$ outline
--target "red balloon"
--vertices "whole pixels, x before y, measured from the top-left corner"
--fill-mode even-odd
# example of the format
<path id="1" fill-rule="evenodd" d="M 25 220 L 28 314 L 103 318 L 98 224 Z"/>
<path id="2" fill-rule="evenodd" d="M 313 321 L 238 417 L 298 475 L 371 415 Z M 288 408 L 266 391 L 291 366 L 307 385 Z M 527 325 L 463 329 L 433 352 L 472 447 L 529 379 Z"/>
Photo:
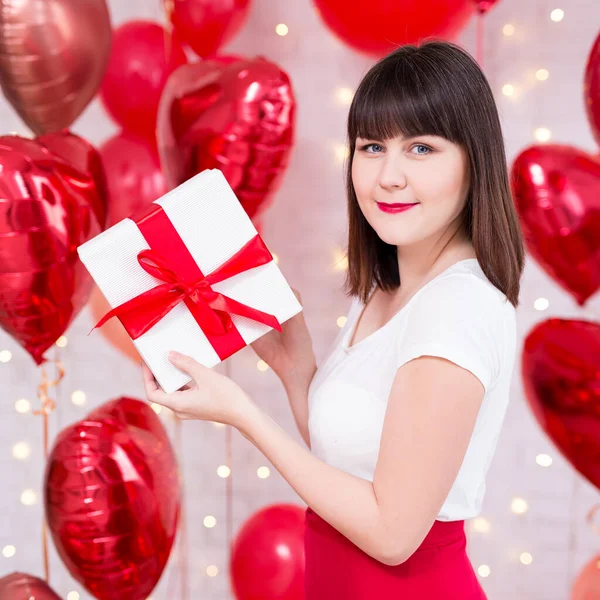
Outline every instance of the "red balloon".
<path id="1" fill-rule="evenodd" d="M 571 593 L 570 600 L 597 600 L 600 596 L 600 554 L 597 554 L 588 562 L 580 572 L 574 582 Z"/>
<path id="2" fill-rule="evenodd" d="M 305 509 L 293 504 L 276 504 L 262 509 L 249 518 L 240 529 L 233 542 L 230 557 L 230 577 L 236 600 L 253 600 L 259 598 L 271 600 L 304 600 L 304 574 L 305 562 L 304 549 Z"/>
<path id="3" fill-rule="evenodd" d="M 468 22 L 475 9 L 472 0 L 402 0 L 313 0 L 323 21 L 342 42 L 361 52 L 379 57 L 390 52 L 400 45 L 417 43 L 427 37 L 447 38 L 451 39 L 457 36 Z"/>
<path id="4" fill-rule="evenodd" d="M 482 15 L 487 13 L 499 0 L 473 0 L 476 6 L 477 12 Z"/>
<path id="5" fill-rule="evenodd" d="M 114 31 L 110 58 L 100 91 L 100 98 L 105 108 L 115 121 L 127 131 L 154 141 L 157 110 L 161 94 L 168 76 L 179 66 L 187 62 L 184 49 L 173 35 L 167 45 L 168 36 L 163 27 L 157 23 L 146 21 L 132 21 L 122 25 Z"/>
<path id="6" fill-rule="evenodd" d="M 525 239 L 529 252 L 546 271 L 582 305 L 600 286 L 600 159 L 570 146 L 550 145 L 533 146 L 523 151 L 512 164 L 511 183 Z"/>
<path id="7" fill-rule="evenodd" d="M 13 136 L 0 136 L 0 326 L 28 351 L 38 365 L 45 361 L 43 354 L 64 332 L 89 299 L 93 282 L 77 255 L 76 248 L 102 231 L 106 218 L 106 190 L 100 155 L 86 140 L 67 132 L 56 132 L 32 140 Z"/>
<path id="8" fill-rule="evenodd" d="M 45 501 L 46 517 L 58 553 L 71 574 L 99 600 L 145 600 L 157 583 L 169 557 L 175 536 L 180 508 L 179 474 L 176 458 L 162 423 L 148 404 L 131 398 L 123 397 L 107 403 L 90 413 L 87 418 L 66 428 L 58 435 L 47 464 L 45 476 Z"/>
<path id="9" fill-rule="evenodd" d="M 59 596 L 51 589 L 46 582 L 36 577 L 19 572 L 15 572 L 0 579 L 0 600 L 61 600 Z"/>
<path id="10" fill-rule="evenodd" d="M 108 226 L 111 226 L 146 206 L 166 193 L 166 183 L 160 167 L 160 163 L 156 149 L 147 140 L 125 132 L 121 132 L 108 140 L 99 148 L 105 170 L 109 192 L 109 199 Z"/>
<path id="11" fill-rule="evenodd" d="M 250 0 L 176 0 L 171 11 L 171 21 L 178 37 L 186 42 L 196 54 L 204 58 L 211 56 L 232 39 L 238 33 L 245 21 L 249 11 Z"/>
<path id="12" fill-rule="evenodd" d="M 172 75 L 166 85 L 159 108 L 157 134 L 159 154 L 168 187 L 173 188 L 204 169 L 217 168 L 221 170 L 249 216 L 254 218 L 262 214 L 271 202 L 285 172 L 294 140 L 295 112 L 295 100 L 291 83 L 287 74 L 275 64 L 261 57 L 233 62 L 205 61 L 183 66 Z"/>
<path id="13" fill-rule="evenodd" d="M 592 322 L 577 320 L 549 319 L 537 325 L 529 334 L 524 343 L 522 361 L 522 372 L 525 394 L 535 417 L 544 431 L 574 467 L 594 485 L 600 489 L 600 399 L 598 393 L 600 386 L 600 325 Z"/>
<path id="14" fill-rule="evenodd" d="M 584 79 L 584 98 L 588 119 L 597 143 L 600 145 L 600 34 L 599 34 L 589 55 L 586 67 Z"/>

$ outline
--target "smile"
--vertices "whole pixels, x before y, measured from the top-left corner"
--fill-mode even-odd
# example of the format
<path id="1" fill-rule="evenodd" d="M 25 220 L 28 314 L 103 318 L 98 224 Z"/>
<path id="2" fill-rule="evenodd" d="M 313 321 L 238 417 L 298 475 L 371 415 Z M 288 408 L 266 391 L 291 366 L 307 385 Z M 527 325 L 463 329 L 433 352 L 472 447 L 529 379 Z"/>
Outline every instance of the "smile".
<path id="1" fill-rule="evenodd" d="M 389 204 L 376 202 L 377 206 L 382 212 L 391 213 L 396 213 L 403 212 L 417 205 L 419 203 L 403 204 Z"/>

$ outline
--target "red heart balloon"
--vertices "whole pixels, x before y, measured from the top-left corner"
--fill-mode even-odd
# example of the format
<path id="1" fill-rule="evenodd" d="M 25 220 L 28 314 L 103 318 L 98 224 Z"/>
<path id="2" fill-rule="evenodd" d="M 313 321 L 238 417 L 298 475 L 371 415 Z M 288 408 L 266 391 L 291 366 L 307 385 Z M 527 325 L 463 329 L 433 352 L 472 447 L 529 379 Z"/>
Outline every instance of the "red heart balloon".
<path id="1" fill-rule="evenodd" d="M 572 147 L 563 145 L 530 146 L 516 158 L 511 170 L 511 183 L 528 250 L 541 266 L 582 305 L 600 287 L 600 159 Z"/>
<path id="2" fill-rule="evenodd" d="M 77 256 L 76 247 L 102 231 L 106 218 L 106 193 L 104 175 L 99 154 L 87 141 L 66 131 L 49 134 L 33 140 L 12 136 L 0 136 L 0 325 L 27 350 L 38 364 L 44 362 L 43 354 L 63 333 L 88 300 L 94 283 Z"/>
<path id="3" fill-rule="evenodd" d="M 264 212 L 280 183 L 287 165 L 294 138 L 295 101 L 290 79 L 283 69 L 261 57 L 253 59 L 204 61 L 182 66 L 173 73 L 167 82 L 159 106 L 157 136 L 159 153 L 168 188 L 173 188 L 204 169 L 217 168 L 221 170 L 249 216 L 253 218 Z"/>
<path id="4" fill-rule="evenodd" d="M 0 579 L 0 600 L 61 600 L 59 596 L 54 592 L 50 588 L 46 582 L 36 577 L 19 572 L 15 572 Z"/>
<path id="5" fill-rule="evenodd" d="M 600 33 L 594 43 L 587 62 L 584 79 L 584 100 L 588 119 L 597 143 L 600 145 Z"/>
<path id="6" fill-rule="evenodd" d="M 157 583 L 169 557 L 175 536 L 180 506 L 180 492 L 177 461 L 166 432 L 160 420 L 148 404 L 131 398 L 123 397 L 105 404 L 89 414 L 87 418 L 66 428 L 58 435 L 48 461 L 45 476 L 45 504 L 47 521 L 57 550 L 72 576 L 80 582 L 99 600 L 142 600 L 148 596 Z"/>
<path id="7" fill-rule="evenodd" d="M 540 426 L 574 467 L 594 485 L 600 489 L 600 325 L 592 322 L 577 320 L 549 319 L 537 325 L 529 334 L 524 343 L 522 361 L 522 375 L 526 397 Z"/>
<path id="8" fill-rule="evenodd" d="M 305 595 L 304 590 L 304 576 L 305 558 L 304 551 L 305 509 L 294 504 L 277 504 L 263 508 L 248 519 L 241 528 L 233 541 L 230 559 L 230 577 L 236 600 L 250 600 L 261 598 L 272 600 L 303 600 Z"/>

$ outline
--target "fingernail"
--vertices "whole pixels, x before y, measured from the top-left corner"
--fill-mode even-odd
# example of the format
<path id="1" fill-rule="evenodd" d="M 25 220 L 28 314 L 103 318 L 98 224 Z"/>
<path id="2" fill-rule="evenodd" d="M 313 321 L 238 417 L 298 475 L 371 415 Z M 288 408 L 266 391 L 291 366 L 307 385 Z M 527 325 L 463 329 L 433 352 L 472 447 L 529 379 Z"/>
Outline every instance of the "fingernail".
<path id="1" fill-rule="evenodd" d="M 169 357 L 169 359 L 175 359 L 179 358 L 180 354 L 174 351 L 170 351 L 168 355 Z"/>

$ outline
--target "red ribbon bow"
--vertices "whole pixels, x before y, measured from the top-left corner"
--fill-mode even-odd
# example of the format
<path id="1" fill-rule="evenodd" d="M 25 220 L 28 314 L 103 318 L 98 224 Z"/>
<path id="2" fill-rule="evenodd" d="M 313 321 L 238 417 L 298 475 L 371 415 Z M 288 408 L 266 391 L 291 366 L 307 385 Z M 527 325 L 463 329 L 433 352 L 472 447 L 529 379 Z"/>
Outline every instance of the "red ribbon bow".
<path id="1" fill-rule="evenodd" d="M 281 331 L 281 326 L 275 317 L 241 303 L 214 290 L 211 286 L 232 276 L 272 261 L 273 257 L 258 234 L 217 269 L 206 276 L 202 273 L 172 224 L 160 206 L 153 204 L 149 215 L 146 210 L 136 223 L 152 248 L 141 251 L 137 257 L 140 265 L 147 273 L 164 282 L 151 289 L 112 309 L 98 322 L 94 329 L 101 326 L 113 316 L 117 316 L 132 339 L 137 339 L 149 330 L 176 306 L 183 301 L 219 355 L 223 359 L 246 345 L 230 318 L 232 314 L 243 316 Z"/>

